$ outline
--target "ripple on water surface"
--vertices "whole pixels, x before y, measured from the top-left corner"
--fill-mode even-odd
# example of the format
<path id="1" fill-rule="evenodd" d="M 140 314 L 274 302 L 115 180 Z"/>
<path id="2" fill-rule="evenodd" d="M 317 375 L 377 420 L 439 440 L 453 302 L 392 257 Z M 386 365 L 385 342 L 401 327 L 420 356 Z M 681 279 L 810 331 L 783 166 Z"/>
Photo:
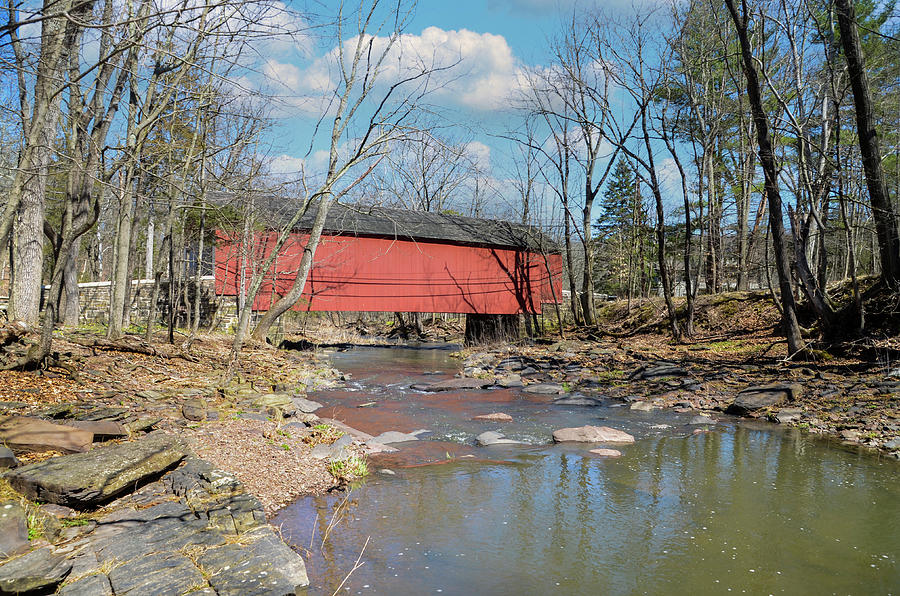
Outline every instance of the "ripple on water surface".
<path id="1" fill-rule="evenodd" d="M 355 418 L 346 422 L 369 432 L 436 427 L 438 440 L 404 444 L 400 452 L 371 462 L 372 476 L 348 495 L 308 497 L 283 510 L 276 519 L 290 542 L 309 549 L 310 594 L 332 594 L 345 578 L 365 545 L 360 567 L 347 580 L 340 592 L 369 594 L 803 594 L 897 594 L 900 580 L 896 556 L 900 545 L 900 488 L 897 463 L 835 448 L 797 433 L 726 424 L 710 434 L 692 435 L 678 415 L 664 412 L 641 417 L 622 408 L 557 408 L 535 400 L 501 398 L 518 422 L 512 425 L 472 423 L 471 412 L 484 413 L 497 405 L 488 391 L 437 397 L 405 392 L 385 393 L 377 408 L 356 408 L 352 400 L 367 401 L 364 388 L 355 394 L 321 393 L 314 398 Z M 635 433 L 639 440 L 633 445 L 616 446 L 624 455 L 614 459 L 594 457 L 581 447 L 544 445 L 479 448 L 459 439 L 480 430 L 500 429 L 509 436 L 525 431 L 546 438 L 558 422 L 588 423 L 603 418 L 603 423 Z M 369 350 L 337 355 L 334 364 L 358 380 L 398 359 L 392 383 L 419 382 L 425 370 L 455 371 L 446 351 L 434 350 L 429 354 Z M 390 467 L 393 477 L 376 472 Z M 670 429 L 650 427 L 670 423 Z"/>

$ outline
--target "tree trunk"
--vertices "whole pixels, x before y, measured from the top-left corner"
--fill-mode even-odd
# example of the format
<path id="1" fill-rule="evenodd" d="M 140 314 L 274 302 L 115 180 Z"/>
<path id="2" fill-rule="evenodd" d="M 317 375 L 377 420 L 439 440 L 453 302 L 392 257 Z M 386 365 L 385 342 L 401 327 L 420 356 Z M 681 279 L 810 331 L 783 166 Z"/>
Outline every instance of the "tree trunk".
<path id="1" fill-rule="evenodd" d="M 644 142 L 647 153 L 647 169 L 650 179 L 651 190 L 655 200 L 657 220 L 656 225 L 657 249 L 657 257 L 661 283 L 668 314 L 670 328 L 675 340 L 680 340 L 681 332 L 678 324 L 676 310 L 672 298 L 670 278 L 666 256 L 665 217 L 663 202 L 659 185 L 649 130 L 647 125 L 646 102 L 641 107 L 641 122 Z"/>
<path id="2" fill-rule="evenodd" d="M 593 249 L 591 237 L 591 214 L 595 193 L 591 187 L 591 177 L 587 178 L 586 186 L 585 205 L 583 211 L 583 240 L 584 262 L 581 297 L 581 307 L 585 325 L 594 325 L 596 321 L 593 293 Z"/>
<path id="3" fill-rule="evenodd" d="M 127 285 L 130 277 L 128 270 L 130 252 L 131 230 L 134 217 L 134 206 L 133 183 L 130 169 L 121 174 L 119 191 L 120 195 L 120 205 L 116 231 L 113 266 L 113 272 L 110 289 L 109 321 L 106 335 L 108 339 L 116 340 L 124 334 L 124 315 Z"/>
<path id="4" fill-rule="evenodd" d="M 777 167 L 769 133 L 769 122 L 763 106 L 759 82 L 747 30 L 748 14 L 745 0 L 743 0 L 743 16 L 738 15 L 733 0 L 725 0 L 738 34 L 747 85 L 747 94 L 756 127 L 759 159 L 764 171 L 764 183 L 769 205 L 769 218 L 775 254 L 775 262 L 778 273 L 782 307 L 782 323 L 788 346 L 789 357 L 803 349 L 803 343 L 796 314 L 796 308 L 791 280 L 790 265 L 785 247 L 785 232 L 783 222 L 782 205 L 777 174 Z"/>
<path id="5" fill-rule="evenodd" d="M 318 201 L 317 210 L 309 235 L 309 239 L 303 249 L 301 260 L 294 282 L 287 294 L 278 300 L 261 318 L 253 332 L 253 337 L 258 340 L 263 341 L 269 329 L 277 318 L 296 304 L 300 298 L 313 263 L 313 259 L 319 243 L 327 215 L 333 200 L 330 196 L 324 196 Z"/>
<path id="6" fill-rule="evenodd" d="M 34 158 L 29 167 L 35 171 L 29 178 L 26 185 L 22 190 L 19 211 L 15 222 L 12 242 L 13 258 L 13 267 L 11 273 L 10 295 L 8 316 L 10 320 L 19 320 L 32 324 L 37 324 L 40 316 L 40 305 L 42 285 L 44 233 L 43 226 L 45 211 L 44 197 L 46 181 L 46 170 L 48 166 L 50 154 L 49 147 L 33 151 Z"/>
<path id="7" fill-rule="evenodd" d="M 900 284 L 900 235 L 887 187 L 881 157 L 881 153 L 862 48 L 857 28 L 854 8 L 850 0 L 835 0 L 841 36 L 841 42 L 845 53 L 854 99 L 860 148 L 875 225 L 881 262 L 881 275 L 884 282 L 893 288 Z"/>
<path id="8" fill-rule="evenodd" d="M 684 271 L 683 276 L 685 287 L 685 313 L 681 329 L 683 335 L 689 338 L 694 335 L 694 312 L 695 308 L 691 272 L 692 241 L 693 229 L 690 200 L 688 190 L 687 175 L 677 151 L 668 134 L 666 122 L 664 120 L 662 129 L 663 133 L 663 138 L 679 172 L 683 198 L 684 220 L 684 246 L 682 257 Z"/>
<path id="9" fill-rule="evenodd" d="M 81 247 L 81 243 L 77 242 L 73 246 L 67 259 L 63 277 L 64 289 L 63 294 L 64 302 L 64 306 L 61 313 L 62 323 L 67 326 L 77 326 L 80 320 L 80 302 L 78 280 L 78 271 L 77 266 Z"/>
<path id="10" fill-rule="evenodd" d="M 10 244 L 12 259 L 10 273 L 10 296 L 7 315 L 9 319 L 37 323 L 39 319 L 42 276 L 45 202 L 45 192 L 48 168 L 52 154 L 60 112 L 60 98 L 59 89 L 68 51 L 66 17 L 59 16 L 44 19 L 41 24 L 41 45 L 35 81 L 33 109 L 28 113 L 26 88 L 19 87 L 24 140 L 18 165 L 0 223 L 0 246 L 4 246 L 13 230 Z M 44 13 L 66 14 L 70 6 L 67 2 L 61 4 L 48 0 L 44 0 Z M 21 58 L 17 30 L 13 30 L 9 33 L 17 61 Z M 24 76 L 19 78 L 20 86 L 25 84 Z"/>
<path id="11" fill-rule="evenodd" d="M 565 253 L 567 270 L 567 278 L 570 294 L 570 306 L 572 313 L 574 325 L 579 325 L 583 324 L 583 318 L 581 314 L 580 305 L 577 289 L 574 277 L 574 263 L 572 242 L 571 235 L 571 227 L 569 219 L 568 202 L 564 195 L 563 204 L 563 208 Z"/>
<path id="12" fill-rule="evenodd" d="M 201 286 L 201 282 L 204 253 L 205 225 L 205 220 L 206 212 L 203 210 L 200 217 L 200 227 L 198 245 L 198 250 L 196 260 L 196 269 L 194 277 L 194 286 L 195 292 L 194 296 L 192 325 L 189 339 L 187 343 L 188 347 L 192 344 L 196 337 L 199 329 L 201 314 L 201 303 L 202 297 Z"/>
<path id="13" fill-rule="evenodd" d="M 466 314 L 465 341 L 465 346 L 485 345 L 515 341 L 521 337 L 520 324 L 520 316 L 515 314 Z"/>

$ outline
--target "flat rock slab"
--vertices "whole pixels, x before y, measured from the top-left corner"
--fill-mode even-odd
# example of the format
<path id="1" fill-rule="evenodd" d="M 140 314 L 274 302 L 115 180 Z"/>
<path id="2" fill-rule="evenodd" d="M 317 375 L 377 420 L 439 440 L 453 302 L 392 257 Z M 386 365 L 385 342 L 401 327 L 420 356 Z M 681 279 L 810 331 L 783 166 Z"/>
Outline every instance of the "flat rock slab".
<path id="1" fill-rule="evenodd" d="M 309 584 L 305 565 L 301 557 L 281 541 L 269 527 L 260 527 L 241 536 L 244 545 L 229 544 L 209 549 L 199 559 L 199 564 L 208 575 L 209 582 L 219 596 L 251 596 L 255 595 L 280 596 L 294 595 L 301 588 Z"/>
<path id="2" fill-rule="evenodd" d="M 129 413 L 130 409 L 122 407 L 105 407 L 92 410 L 79 415 L 76 418 L 77 420 L 88 421 L 111 420 L 120 418 Z"/>
<path id="3" fill-rule="evenodd" d="M 26 515 L 24 508 L 17 501 L 8 501 L 0 503 L 0 560 L 8 558 L 29 550 L 29 545 Z"/>
<path id="4" fill-rule="evenodd" d="M 165 395 L 157 391 L 148 389 L 146 390 L 138 391 L 135 395 L 140 398 L 155 401 L 165 399 Z"/>
<path id="5" fill-rule="evenodd" d="M 157 424 L 162 421 L 162 417 L 147 416 L 145 417 L 141 417 L 134 421 L 125 424 L 126 428 L 133 433 L 143 431 L 148 431 Z"/>
<path id="6" fill-rule="evenodd" d="M 29 452 L 55 450 L 67 453 L 76 453 L 83 452 L 89 449 L 93 441 L 93 433 L 68 426 L 51 423 L 40 419 L 20 416 L 15 416 L 0 420 L 0 440 L 15 452 Z"/>
<path id="7" fill-rule="evenodd" d="M 560 405 L 583 406 L 597 406 L 602 405 L 602 401 L 594 398 L 586 397 L 565 397 L 554 400 L 553 405 Z"/>
<path id="8" fill-rule="evenodd" d="M 776 423 L 785 424 L 796 421 L 802 418 L 805 414 L 804 410 L 800 408 L 783 408 L 772 414 L 768 415 L 768 419 Z"/>
<path id="9" fill-rule="evenodd" d="M 778 406 L 787 401 L 793 401 L 799 398 L 802 390 L 802 386 L 795 384 L 774 384 L 772 385 L 750 387 L 741 391 L 736 397 L 733 403 L 727 407 L 726 412 L 738 415 L 745 415 L 769 408 Z"/>
<path id="10" fill-rule="evenodd" d="M 72 562 L 67 560 L 65 556 L 53 553 L 50 547 L 38 549 L 0 565 L 0 594 L 26 594 L 34 592 L 46 593 L 62 582 L 72 569 Z"/>
<path id="11" fill-rule="evenodd" d="M 631 373 L 628 378 L 630 380 L 647 380 L 658 379 L 666 377 L 682 377 L 687 376 L 688 372 L 683 368 L 674 364 L 664 363 L 656 363 L 651 365 L 645 365 L 640 367 Z"/>
<path id="12" fill-rule="evenodd" d="M 476 378 L 464 377 L 445 380 L 430 384 L 420 385 L 416 385 L 415 388 L 427 392 L 436 392 L 458 390 L 475 390 L 484 389 L 494 384 L 493 380 L 480 379 Z"/>
<path id="13" fill-rule="evenodd" d="M 600 427 L 587 425 L 582 427 L 575 427 L 559 429 L 553 432 L 553 438 L 555 442 L 610 443 L 634 443 L 635 440 L 633 436 L 623 431 L 604 426 Z"/>
<path id="14" fill-rule="evenodd" d="M 384 444 L 398 443 L 410 441 L 417 441 L 418 437 L 412 433 L 405 433 L 397 431 L 386 431 L 370 440 L 375 443 Z"/>
<path id="15" fill-rule="evenodd" d="M 113 596 L 112 589 L 108 577 L 101 573 L 90 574 L 72 582 L 68 582 L 60 588 L 56 595 L 60 596 Z"/>
<path id="16" fill-rule="evenodd" d="M 565 390 L 563 386 L 555 383 L 539 383 L 525 386 L 522 390 L 524 392 L 534 394 L 544 394 L 548 395 L 565 393 Z"/>
<path id="17" fill-rule="evenodd" d="M 169 435 L 152 435 L 135 442 L 100 447 L 89 452 L 52 458 L 41 462 L 17 468 L 7 473 L 6 477 L 14 488 L 32 499 L 79 508 L 90 508 L 101 504 L 172 467 L 186 456 L 186 447 Z"/>
<path id="18" fill-rule="evenodd" d="M 148 596 L 164 596 L 174 594 L 185 594 L 199 587 L 208 585 L 199 569 L 186 556 L 175 553 L 152 554 L 136 559 L 115 567 L 109 572 L 109 581 L 115 595 Z"/>
<path id="19" fill-rule="evenodd" d="M 508 374 L 510 375 L 505 375 L 497 379 L 496 383 L 499 387 L 508 388 L 517 388 L 525 386 L 520 375 L 516 374 Z"/>
<path id="20" fill-rule="evenodd" d="M 588 450 L 591 453 L 603 457 L 619 457 L 623 454 L 619 451 L 614 449 L 600 448 Z"/>
<path id="21" fill-rule="evenodd" d="M 294 413 L 297 409 L 290 395 L 283 393 L 272 393 L 268 394 L 259 394 L 252 399 L 252 406 L 260 409 L 271 408 L 277 408 L 287 414 Z"/>
<path id="22" fill-rule="evenodd" d="M 510 422 L 514 419 L 510 415 L 503 413 L 492 413 L 488 414 L 478 415 L 473 418 L 473 420 L 487 421 L 498 422 Z"/>
<path id="23" fill-rule="evenodd" d="M 94 436 L 94 441 L 103 441 L 127 437 L 129 433 L 127 428 L 122 424 L 116 421 L 111 420 L 89 421 L 82 421 L 75 420 L 63 422 L 64 426 L 68 426 L 92 433 Z"/>
<path id="24" fill-rule="evenodd" d="M 889 451 L 895 451 L 900 450 L 900 438 L 894 438 L 882 444 L 883 448 Z"/>
<path id="25" fill-rule="evenodd" d="M 299 411 L 305 413 L 312 413 L 324 406 L 321 403 L 301 397 L 293 397 L 292 402 Z"/>
<path id="26" fill-rule="evenodd" d="M 398 449 L 393 447 L 370 440 L 365 443 L 365 453 L 368 455 L 379 453 L 390 453 L 398 451 Z"/>
<path id="27" fill-rule="evenodd" d="M 637 401 L 630 404 L 629 409 L 633 411 L 651 411 L 658 408 L 652 403 L 647 401 Z"/>
<path id="28" fill-rule="evenodd" d="M 486 431 L 486 432 L 479 434 L 475 439 L 476 444 L 483 446 L 487 446 L 501 444 L 522 444 L 522 442 L 506 438 L 502 433 L 495 431 Z"/>
<path id="29" fill-rule="evenodd" d="M 688 424 L 693 425 L 707 425 L 716 424 L 716 420 L 708 416 L 700 415 L 692 417 Z"/>
<path id="30" fill-rule="evenodd" d="M 362 442 L 366 442 L 375 438 L 369 434 L 354 428 L 340 421 L 327 418 L 320 418 L 319 422 L 333 426 L 339 430 L 350 436 L 355 440 Z"/>

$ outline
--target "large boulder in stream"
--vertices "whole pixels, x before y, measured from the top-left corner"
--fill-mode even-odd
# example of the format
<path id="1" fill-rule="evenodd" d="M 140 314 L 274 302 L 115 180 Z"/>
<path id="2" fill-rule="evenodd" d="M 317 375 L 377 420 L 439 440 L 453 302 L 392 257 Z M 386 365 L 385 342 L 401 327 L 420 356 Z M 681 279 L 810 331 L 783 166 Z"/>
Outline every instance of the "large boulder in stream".
<path id="1" fill-rule="evenodd" d="M 429 384 L 416 384 L 412 386 L 413 389 L 428 392 L 436 392 L 460 390 L 477 390 L 484 389 L 494 384 L 493 380 L 466 377 L 450 379 Z"/>
<path id="2" fill-rule="evenodd" d="M 803 387 L 797 384 L 775 384 L 771 385 L 749 387 L 739 392 L 732 404 L 728 406 L 726 412 L 731 414 L 742 415 L 752 414 L 758 411 L 777 406 L 787 401 L 796 401 L 800 396 Z"/>
<path id="3" fill-rule="evenodd" d="M 521 390 L 526 393 L 544 395 L 548 395 L 561 394 L 565 393 L 565 389 L 562 385 L 555 383 L 536 383 L 538 384 L 527 385 Z"/>
<path id="4" fill-rule="evenodd" d="M 371 439 L 371 442 L 383 445 L 394 443 L 399 443 L 419 440 L 417 435 L 429 432 L 429 431 L 423 429 L 409 433 L 405 433 L 398 431 L 387 431 Z"/>
<path id="5" fill-rule="evenodd" d="M 514 419 L 509 414 L 498 412 L 492 413 L 473 416 L 473 420 L 495 422 L 510 422 Z"/>
<path id="6" fill-rule="evenodd" d="M 161 474 L 181 461 L 187 454 L 186 447 L 170 435 L 155 434 L 135 442 L 99 447 L 89 452 L 57 457 L 17 468 L 7 473 L 5 477 L 15 489 L 32 499 L 83 509 L 95 507 Z"/>
<path id="7" fill-rule="evenodd" d="M 601 400 L 589 397 L 564 397 L 553 400 L 553 405 L 585 406 L 599 406 L 603 403 Z"/>
<path id="8" fill-rule="evenodd" d="M 600 427 L 587 425 L 582 427 L 575 427 L 559 429 L 553 432 L 553 438 L 555 442 L 561 443 L 568 442 L 591 443 L 634 443 L 635 440 L 633 436 L 623 431 L 604 426 Z"/>
<path id="9" fill-rule="evenodd" d="M 476 444 L 482 446 L 486 446 L 502 444 L 522 444 L 522 442 L 506 438 L 502 433 L 495 431 L 487 431 L 478 435 L 475 439 Z"/>

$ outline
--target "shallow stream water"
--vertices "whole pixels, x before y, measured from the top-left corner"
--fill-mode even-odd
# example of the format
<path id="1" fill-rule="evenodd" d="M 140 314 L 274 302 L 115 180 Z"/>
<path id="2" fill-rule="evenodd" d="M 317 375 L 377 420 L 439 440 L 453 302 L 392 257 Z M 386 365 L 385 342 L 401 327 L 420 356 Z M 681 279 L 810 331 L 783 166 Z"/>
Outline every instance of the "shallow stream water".
<path id="1" fill-rule="evenodd" d="M 349 493 L 305 498 L 281 511 L 274 521 L 289 542 L 304 549 L 311 583 L 308 594 L 443 594 L 447 595 L 638 594 L 900 594 L 900 464 L 773 425 L 744 423 L 725 418 L 708 433 L 694 435 L 689 415 L 670 411 L 634 412 L 614 401 L 598 407 L 552 405 L 552 398 L 508 390 L 423 393 L 410 390 L 409 385 L 453 377 L 460 365 L 446 345 L 420 348 L 358 348 L 332 354 L 333 365 L 353 376 L 346 388 L 309 395 L 326 406 L 317 414 L 341 420 L 365 432 L 432 430 L 422 441 L 397 445 L 399 452 L 370 459 L 371 475 Z M 607 425 L 635 434 L 635 445 L 609 445 L 624 453 L 619 459 L 604 459 L 589 454 L 586 447 L 550 445 L 553 429 L 586 424 Z M 475 447 L 473 437 L 486 430 L 498 430 L 529 445 Z M 514 417 L 513 423 L 477 422 L 472 416 L 501 411 Z M 375 407 L 356 407 L 374 401 Z"/>

